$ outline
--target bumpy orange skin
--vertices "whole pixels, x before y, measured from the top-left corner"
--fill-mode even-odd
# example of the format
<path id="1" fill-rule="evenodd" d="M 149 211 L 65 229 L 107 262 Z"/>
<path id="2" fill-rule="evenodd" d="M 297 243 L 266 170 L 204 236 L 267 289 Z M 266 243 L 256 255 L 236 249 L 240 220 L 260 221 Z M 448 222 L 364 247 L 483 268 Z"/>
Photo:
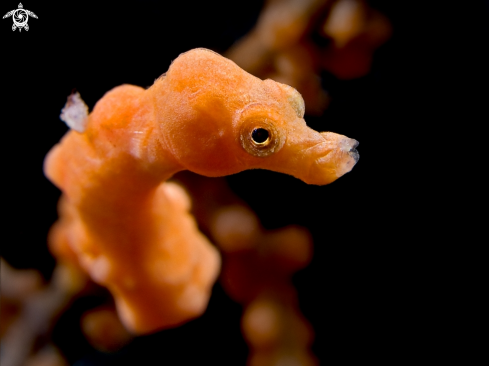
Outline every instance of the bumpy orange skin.
<path id="1" fill-rule="evenodd" d="M 205 308 L 220 267 L 220 259 L 217 251 L 199 231 L 189 212 L 190 202 L 185 192 L 174 184 L 164 182 L 178 171 L 187 169 L 206 176 L 221 176 L 252 168 L 263 168 L 291 174 L 311 184 L 328 184 L 351 169 L 357 160 L 356 141 L 331 133 L 318 133 L 308 128 L 303 119 L 303 100 L 294 89 L 270 80 L 262 81 L 245 72 L 231 61 L 209 50 L 197 49 L 180 55 L 171 65 L 169 71 L 147 90 L 131 85 L 120 86 L 107 93 L 96 105 L 89 118 L 86 130 L 82 134 L 71 130 L 48 154 L 45 161 L 45 175 L 63 191 L 60 217 L 49 245 L 70 260 L 76 259 L 95 281 L 109 288 L 115 298 L 118 311 L 126 327 L 136 333 L 147 333 L 166 327 L 175 326 L 201 314 Z M 269 128 L 271 142 L 268 148 L 255 149 L 250 135 L 253 128 Z"/>

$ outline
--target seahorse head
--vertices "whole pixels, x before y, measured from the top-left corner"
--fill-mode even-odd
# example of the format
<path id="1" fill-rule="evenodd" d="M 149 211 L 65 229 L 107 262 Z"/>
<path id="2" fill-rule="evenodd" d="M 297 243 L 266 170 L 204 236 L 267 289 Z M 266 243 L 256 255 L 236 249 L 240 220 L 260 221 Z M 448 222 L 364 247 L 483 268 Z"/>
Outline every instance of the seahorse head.
<path id="1" fill-rule="evenodd" d="M 300 94 L 292 87 L 269 80 L 261 80 L 247 73 L 231 61 L 211 51 L 204 49 L 196 49 L 180 55 L 172 64 L 165 77 L 155 82 L 154 95 L 157 122 L 162 138 L 168 149 L 183 168 L 207 176 L 223 176 L 249 169 L 263 168 L 292 175 L 309 184 L 321 185 L 330 183 L 351 170 L 358 160 L 359 156 L 355 148 L 358 142 L 345 136 L 329 132 L 319 133 L 308 127 L 304 119 L 304 102 Z"/>

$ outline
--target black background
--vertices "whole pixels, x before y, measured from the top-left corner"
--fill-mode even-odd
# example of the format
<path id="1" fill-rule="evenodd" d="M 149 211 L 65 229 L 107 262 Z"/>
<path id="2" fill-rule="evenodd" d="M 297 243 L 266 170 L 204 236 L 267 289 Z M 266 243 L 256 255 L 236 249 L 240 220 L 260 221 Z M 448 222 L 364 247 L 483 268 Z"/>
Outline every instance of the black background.
<path id="1" fill-rule="evenodd" d="M 247 171 L 228 178 L 231 188 L 252 206 L 268 230 L 295 223 L 309 227 L 315 240 L 315 254 L 311 265 L 294 276 L 302 311 L 314 327 L 316 335 L 313 350 L 323 365 L 337 358 L 346 364 L 356 361 L 390 362 L 417 358 L 428 350 L 433 358 L 437 352 L 451 352 L 438 343 L 440 328 L 448 330 L 449 325 L 442 321 L 444 309 L 435 298 L 447 279 L 436 268 L 440 257 L 432 238 L 418 234 L 432 225 L 427 206 L 417 206 L 419 193 L 437 192 L 420 173 L 420 167 L 428 162 L 406 157 L 408 151 L 422 148 L 422 139 L 417 133 L 419 126 L 430 121 L 436 112 L 424 112 L 424 105 L 430 104 L 430 76 L 434 63 L 425 52 L 426 42 L 421 42 L 419 22 L 428 21 L 422 11 L 411 4 L 388 1 L 373 1 L 373 5 L 389 17 L 394 27 L 393 37 L 376 52 L 372 71 L 368 76 L 352 81 L 340 81 L 325 73 L 322 79 L 333 100 L 322 118 L 305 118 L 310 126 L 320 131 L 329 130 L 358 139 L 361 159 L 353 171 L 329 186 L 308 186 L 292 177 L 265 171 Z M 149 87 L 180 53 L 196 47 L 206 47 L 222 53 L 253 26 L 263 3 L 259 1 L 216 3 L 211 1 L 80 2 L 50 2 L 28 1 L 22 4 L 39 18 L 29 20 L 29 32 L 11 31 L 11 18 L 0 21 L 2 89 L 2 189 L 7 221 L 3 220 L 2 255 L 17 268 L 39 268 L 48 279 L 55 263 L 46 249 L 46 233 L 56 218 L 56 203 L 60 193 L 42 174 L 43 157 L 68 129 L 58 117 L 68 95 L 76 88 L 91 109 L 107 90 L 124 83 Z M 239 329 L 240 306 L 228 299 L 217 284 L 208 309 L 204 316 L 179 328 L 140 338 L 116 355 L 103 355 L 90 349 L 79 332 L 77 320 L 82 310 L 95 304 L 96 300 L 76 303 L 62 319 L 55 332 L 55 339 L 71 362 L 78 365 L 146 363 L 156 359 L 160 364 L 244 364 L 247 350 Z M 0 13 L 17 8 L 17 2 L 3 2 Z"/>

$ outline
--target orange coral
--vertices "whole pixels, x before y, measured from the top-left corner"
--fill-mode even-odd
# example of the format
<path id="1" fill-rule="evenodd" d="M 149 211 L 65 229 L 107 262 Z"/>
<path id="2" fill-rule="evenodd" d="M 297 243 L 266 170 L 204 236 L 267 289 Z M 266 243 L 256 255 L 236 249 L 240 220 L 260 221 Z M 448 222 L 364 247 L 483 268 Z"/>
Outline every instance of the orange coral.
<path id="1" fill-rule="evenodd" d="M 323 52 L 320 59 L 323 67 L 342 79 L 350 79 L 360 77 L 365 75 L 369 72 L 372 61 L 373 51 L 385 42 L 390 36 L 392 30 L 390 23 L 386 17 L 379 12 L 369 8 L 364 1 L 358 0 L 340 0 L 333 5 L 330 15 L 323 24 L 322 33 L 327 37 L 331 38 L 333 43 L 330 48 Z"/>
<path id="2" fill-rule="evenodd" d="M 334 133 L 318 133 L 307 127 L 303 119 L 304 103 L 299 93 L 291 87 L 268 80 L 262 81 L 243 71 L 236 64 L 209 50 L 197 49 L 181 55 L 172 64 L 168 72 L 147 90 L 126 84 L 110 91 L 99 101 L 79 132 L 71 131 L 49 153 L 45 161 L 45 175 L 63 191 L 59 222 L 50 238 L 52 248 L 67 260 L 76 261 L 97 282 L 109 288 L 114 296 L 118 312 L 125 326 L 134 332 L 147 333 L 164 327 L 175 326 L 201 314 L 205 308 L 220 265 L 218 252 L 199 231 L 189 212 L 189 198 L 176 184 L 163 183 L 175 173 L 186 169 L 208 176 L 221 176 L 252 168 L 263 168 L 291 174 L 311 184 L 327 184 L 351 170 L 358 158 L 356 141 Z"/>
<path id="3" fill-rule="evenodd" d="M 83 314 L 81 321 L 81 327 L 90 344 L 96 349 L 107 352 L 115 352 L 131 341 L 132 337 L 122 325 L 117 315 L 113 306 L 104 305 L 90 310 Z"/>
<path id="4" fill-rule="evenodd" d="M 260 366 L 286 364 L 317 365 L 317 360 L 310 350 L 314 334 L 310 325 L 300 311 L 296 292 L 291 282 L 292 274 L 308 264 L 312 256 L 312 239 L 307 229 L 297 226 L 289 226 L 274 230 L 266 230 L 262 227 L 256 214 L 243 202 L 231 192 L 222 179 L 210 179 L 187 172 L 182 172 L 174 178 L 188 190 L 195 202 L 193 209 L 200 226 L 207 231 L 223 253 L 223 269 L 221 275 L 221 283 L 228 295 L 243 306 L 242 331 L 250 349 L 249 366 Z"/>
<path id="5" fill-rule="evenodd" d="M 328 96 L 322 88 L 320 74 L 325 69 L 341 79 L 351 79 L 366 75 L 370 70 L 373 52 L 391 36 L 391 25 L 387 18 L 377 11 L 371 8 L 362 0 L 268 0 L 254 28 L 227 51 L 227 56 L 250 73 L 260 77 L 269 77 L 277 81 L 293 86 L 303 95 L 306 102 L 308 114 L 321 115 L 328 103 Z"/>
<path id="6" fill-rule="evenodd" d="M 251 350 L 248 365 L 255 366 L 283 364 L 317 365 L 317 361 L 309 349 L 313 338 L 312 328 L 299 310 L 297 296 L 290 279 L 293 273 L 309 263 L 312 251 L 312 242 L 308 230 L 295 226 L 289 226 L 277 230 L 261 232 L 254 239 L 246 235 L 240 239 L 249 243 L 239 248 L 229 246 L 228 240 L 237 241 L 229 236 L 218 235 L 224 230 L 222 226 L 226 226 L 226 231 L 235 231 L 235 236 L 240 237 L 237 223 L 225 223 L 227 217 L 232 216 L 244 218 L 254 213 L 241 206 L 231 206 L 216 213 L 216 219 L 213 230 L 219 244 L 226 251 L 222 276 L 222 284 L 231 297 L 245 306 L 242 321 L 242 330 Z M 254 231 L 262 231 L 258 226 Z"/>

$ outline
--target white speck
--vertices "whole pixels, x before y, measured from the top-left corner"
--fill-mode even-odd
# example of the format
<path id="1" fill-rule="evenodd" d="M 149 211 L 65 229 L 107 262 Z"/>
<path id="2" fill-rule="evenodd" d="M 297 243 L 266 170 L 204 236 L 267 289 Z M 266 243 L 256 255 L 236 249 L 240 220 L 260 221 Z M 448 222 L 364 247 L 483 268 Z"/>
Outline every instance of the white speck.
<path id="1" fill-rule="evenodd" d="M 107 279 L 110 273 L 111 269 L 111 264 L 109 260 L 104 256 L 101 255 L 94 259 L 89 270 L 91 276 L 94 281 L 100 283 L 104 283 Z"/>
<path id="2" fill-rule="evenodd" d="M 84 101 L 81 98 L 79 93 L 75 92 L 69 96 L 67 102 L 62 110 L 60 117 L 60 119 L 66 123 L 70 128 L 78 132 L 82 133 L 85 131 L 88 120 L 88 108 Z"/>

